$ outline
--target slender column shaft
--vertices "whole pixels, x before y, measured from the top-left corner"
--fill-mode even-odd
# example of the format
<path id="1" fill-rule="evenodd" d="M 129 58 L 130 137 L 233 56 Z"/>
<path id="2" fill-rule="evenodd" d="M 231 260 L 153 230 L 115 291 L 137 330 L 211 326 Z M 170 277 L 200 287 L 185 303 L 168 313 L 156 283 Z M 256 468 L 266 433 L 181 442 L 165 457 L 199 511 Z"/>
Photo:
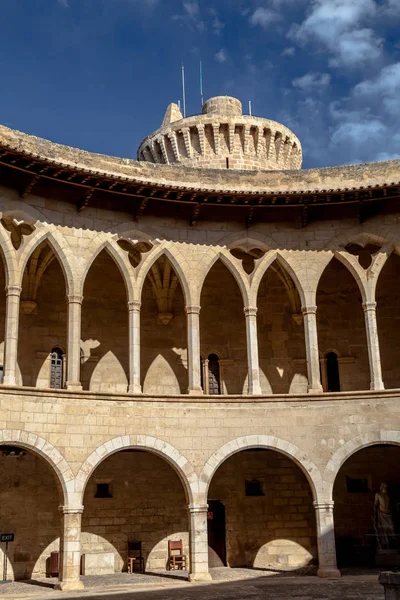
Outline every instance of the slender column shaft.
<path id="1" fill-rule="evenodd" d="M 200 319 L 199 317 L 201 306 L 186 306 L 185 309 L 187 316 L 187 328 L 188 350 L 188 382 L 189 380 L 188 391 L 189 394 L 195 394 L 202 393 L 201 383 L 200 344 Z"/>
<path id="2" fill-rule="evenodd" d="M 21 286 L 8 286 L 6 289 L 6 312 L 5 333 L 4 356 L 4 372 L 3 383 L 7 385 L 16 385 L 18 342 L 19 318 L 19 314 Z"/>
<path id="3" fill-rule="evenodd" d="M 77 295 L 70 295 L 67 297 L 68 305 L 68 319 L 67 342 L 67 374 L 66 385 L 67 389 L 78 390 L 82 390 L 82 387 L 80 379 L 81 363 L 80 343 L 81 339 L 81 313 L 83 296 Z"/>
<path id="4" fill-rule="evenodd" d="M 73 508 L 60 505 L 59 509 L 62 514 L 61 525 L 60 548 L 59 573 L 59 581 L 55 588 L 66 591 L 83 589 L 84 585 L 80 579 L 80 570 L 81 550 L 80 546 L 81 524 L 81 519 L 83 510 L 82 506 Z"/>
<path id="5" fill-rule="evenodd" d="M 304 319 L 304 326 L 307 362 L 308 382 L 308 389 L 309 393 L 319 393 L 323 391 L 320 379 L 319 356 L 317 331 L 316 314 L 317 306 L 305 306 L 301 308 Z"/>
<path id="6" fill-rule="evenodd" d="M 141 393 L 140 372 L 140 313 L 141 303 L 136 301 L 128 302 L 129 316 L 129 386 L 128 391 L 132 393 Z"/>
<path id="7" fill-rule="evenodd" d="M 247 354 L 248 370 L 248 394 L 250 395 L 261 394 L 258 348 L 257 321 L 257 307 L 246 307 L 244 310 L 246 325 Z"/>
<path id="8" fill-rule="evenodd" d="M 378 333 L 376 315 L 376 302 L 365 302 L 363 306 L 365 318 L 368 352 L 370 371 L 370 378 L 371 376 L 370 387 L 371 390 L 380 390 L 384 389 L 384 384 L 382 380 L 382 376 L 380 354 Z"/>
<path id="9" fill-rule="evenodd" d="M 326 502 L 314 502 L 314 506 L 316 513 L 317 535 L 319 562 L 318 576 L 324 578 L 337 578 L 341 576 L 340 571 L 337 569 L 333 511 L 334 501 L 328 501 Z"/>
<path id="10" fill-rule="evenodd" d="M 208 545 L 207 522 L 207 517 L 208 505 L 188 505 L 189 521 L 190 555 L 190 566 L 189 581 L 201 581 L 212 580 L 208 568 Z"/>

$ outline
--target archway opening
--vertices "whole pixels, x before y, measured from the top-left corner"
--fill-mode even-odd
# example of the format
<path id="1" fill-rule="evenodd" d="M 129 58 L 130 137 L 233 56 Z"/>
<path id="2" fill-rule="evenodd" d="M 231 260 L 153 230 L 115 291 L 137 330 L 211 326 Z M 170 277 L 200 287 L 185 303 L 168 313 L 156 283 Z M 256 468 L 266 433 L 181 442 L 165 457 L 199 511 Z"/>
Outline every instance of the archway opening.
<path id="1" fill-rule="evenodd" d="M 262 393 L 307 393 L 307 368 L 305 350 L 304 326 L 300 298 L 295 285 L 290 276 L 278 262 L 274 261 L 262 278 L 259 289 L 257 302 L 258 310 L 257 318 L 260 374 Z"/>
<path id="2" fill-rule="evenodd" d="M 84 497 L 84 511 L 82 519 L 81 551 L 83 556 L 83 574 L 101 574 L 127 571 L 128 543 L 141 542 L 145 571 L 166 571 L 168 564 L 168 540 L 182 541 L 184 554 L 189 565 L 189 541 L 187 507 L 188 502 L 182 482 L 173 467 L 158 455 L 145 450 L 125 449 L 113 454 L 100 463 L 92 474 L 86 486 Z"/>
<path id="3" fill-rule="evenodd" d="M 400 388 L 400 372 L 398 367 L 400 359 L 400 292 L 397 284 L 400 274 L 400 257 L 396 254 L 392 253 L 387 260 L 381 272 L 378 280 L 376 292 L 377 312 L 377 321 L 379 338 L 382 372 L 382 378 L 386 388 Z"/>
<path id="4" fill-rule="evenodd" d="M 381 444 L 376 444 L 360 450 L 349 457 L 339 470 L 335 481 L 333 493 L 336 546 L 338 566 L 379 567 L 400 566 L 400 475 L 398 467 L 400 463 L 400 446 Z M 382 482 L 387 484 L 387 504 L 380 502 Z M 382 523 L 386 528 L 386 536 L 382 530 Z M 392 531 L 388 531 L 392 522 Z"/>
<path id="5" fill-rule="evenodd" d="M 63 496 L 57 476 L 48 463 L 42 458 L 26 449 L 9 443 L 8 445 L 0 445 L 0 471 L 1 475 L 0 498 L 0 513 L 1 533 L 14 533 L 14 541 L 8 545 L 7 580 L 26 580 L 53 575 L 57 576 L 58 572 L 51 572 L 51 567 L 59 566 L 60 526 L 60 514 L 57 507 L 63 503 Z M 0 563 L 3 567 L 5 546 L 2 542 L 0 546 Z M 56 553 L 55 558 L 51 559 L 51 553 Z"/>
<path id="6" fill-rule="evenodd" d="M 201 295 L 200 332 L 201 355 L 206 358 L 213 354 L 218 356 L 220 387 L 220 394 L 238 394 L 247 393 L 246 385 L 247 375 L 247 350 L 245 324 L 245 319 L 243 311 L 243 299 L 238 285 L 230 271 L 219 259 L 210 270 L 204 282 Z"/>
<path id="7" fill-rule="evenodd" d="M 281 570 L 292 570 L 317 563 L 317 550 L 315 518 L 310 485 L 301 469 L 289 458 L 274 450 L 255 448 L 237 452 L 225 460 L 216 471 L 211 481 L 208 494 L 209 567 L 223 566 Z"/>
<path id="8" fill-rule="evenodd" d="M 81 342 L 82 353 L 81 376 L 83 388 L 93 391 L 100 391 L 125 393 L 128 386 L 129 342 L 127 295 L 123 278 L 115 262 L 107 251 L 103 250 L 96 258 L 90 268 L 85 280 L 83 292 Z"/>
<path id="9" fill-rule="evenodd" d="M 141 379 L 143 383 L 143 392 L 147 394 L 164 394 L 177 395 L 185 393 L 188 387 L 187 368 L 187 348 L 185 303 L 183 291 L 178 277 L 167 256 L 162 255 L 154 264 L 149 271 L 145 280 L 142 293 L 141 314 Z"/>
<path id="10" fill-rule="evenodd" d="M 54 379 L 52 375 L 52 352 L 54 348 L 59 348 L 61 361 L 65 362 L 67 327 L 67 316 L 66 285 L 64 273 L 56 253 L 46 239 L 33 251 L 28 261 L 23 275 L 21 296 L 20 311 L 18 354 L 18 366 L 17 379 L 21 385 L 43 388 L 57 387 L 62 388 L 65 383 L 65 370 L 61 364 L 61 379 L 57 379 L 57 385 L 54 385 Z"/>
<path id="11" fill-rule="evenodd" d="M 317 292 L 317 324 L 319 349 L 323 357 L 334 348 L 338 357 L 338 368 L 341 391 L 362 390 L 370 389 L 370 376 L 365 323 L 361 295 L 355 279 L 349 271 L 341 262 L 335 258 L 328 264 L 321 277 Z M 328 391 L 327 378 L 322 377 L 324 391 Z"/>

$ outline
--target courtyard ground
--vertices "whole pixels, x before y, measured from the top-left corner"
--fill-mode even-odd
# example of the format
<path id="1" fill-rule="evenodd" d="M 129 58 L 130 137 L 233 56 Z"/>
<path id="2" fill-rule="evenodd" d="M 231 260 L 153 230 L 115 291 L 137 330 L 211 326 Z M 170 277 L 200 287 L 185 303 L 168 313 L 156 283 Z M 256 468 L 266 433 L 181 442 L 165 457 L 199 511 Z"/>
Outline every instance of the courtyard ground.
<path id="1" fill-rule="evenodd" d="M 345 571 L 340 580 L 323 580 L 313 575 L 293 575 L 253 569 L 236 569 L 220 568 L 211 570 L 213 581 L 205 584 L 197 584 L 186 582 L 185 573 L 156 572 L 130 575 L 126 573 L 111 575 L 83 577 L 85 587 L 84 591 L 66 593 L 54 591 L 53 586 L 56 580 L 48 579 L 39 579 L 26 582 L 15 582 L 11 584 L 0 585 L 0 596 L 5 600 L 52 599 L 91 600 L 103 600 L 107 598 L 114 600 L 270 600 L 384 600 L 383 587 L 377 583 L 379 571 L 360 572 L 356 571 Z"/>

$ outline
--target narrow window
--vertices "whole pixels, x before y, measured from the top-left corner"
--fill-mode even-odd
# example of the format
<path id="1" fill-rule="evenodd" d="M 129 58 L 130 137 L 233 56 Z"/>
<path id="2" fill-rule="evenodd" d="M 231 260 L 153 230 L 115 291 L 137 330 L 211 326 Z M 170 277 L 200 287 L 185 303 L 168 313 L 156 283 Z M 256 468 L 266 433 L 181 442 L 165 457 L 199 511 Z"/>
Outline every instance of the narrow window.
<path id="1" fill-rule="evenodd" d="M 50 387 L 56 389 L 61 389 L 63 385 L 63 351 L 57 347 L 52 349 L 51 356 L 51 366 L 50 383 Z"/>
<path id="2" fill-rule="evenodd" d="M 256 497 L 263 496 L 265 495 L 263 491 L 262 481 L 258 479 L 254 478 L 251 480 L 245 480 L 245 495 L 247 496 Z"/>
<path id="3" fill-rule="evenodd" d="M 220 394 L 220 376 L 219 359 L 216 354 L 210 354 L 208 358 L 208 368 L 209 390 L 209 395 L 215 395 Z"/>
<path id="4" fill-rule="evenodd" d="M 325 355 L 326 360 L 327 382 L 327 391 L 333 392 L 340 391 L 339 367 L 337 354 L 334 352 L 330 352 Z"/>
<path id="5" fill-rule="evenodd" d="M 97 498 L 111 498 L 113 497 L 110 489 L 110 484 L 108 483 L 97 483 L 96 486 L 96 491 L 94 497 Z"/>
<path id="6" fill-rule="evenodd" d="M 0 365 L 0 384 L 4 382 L 3 381 L 4 369 L 2 365 Z"/>
<path id="7" fill-rule="evenodd" d="M 229 169 L 229 159 L 227 156 L 226 161 L 226 168 Z"/>

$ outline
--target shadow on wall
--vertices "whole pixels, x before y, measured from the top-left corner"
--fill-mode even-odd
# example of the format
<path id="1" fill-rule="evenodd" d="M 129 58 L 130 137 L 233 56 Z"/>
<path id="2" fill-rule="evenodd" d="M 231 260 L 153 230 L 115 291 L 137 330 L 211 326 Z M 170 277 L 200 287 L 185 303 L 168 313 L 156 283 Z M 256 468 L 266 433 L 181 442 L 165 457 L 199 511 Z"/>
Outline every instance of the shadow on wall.
<path id="1" fill-rule="evenodd" d="M 127 557 L 128 541 L 141 541 L 147 569 L 166 569 L 168 553 L 168 539 L 183 540 L 185 554 L 189 555 L 187 502 L 181 481 L 173 469 L 161 458 L 146 451 L 130 450 L 123 450 L 109 457 L 98 466 L 88 482 L 84 497 L 85 508 L 82 519 L 81 553 L 114 553 L 114 572 L 120 572 L 127 569 Z"/>

